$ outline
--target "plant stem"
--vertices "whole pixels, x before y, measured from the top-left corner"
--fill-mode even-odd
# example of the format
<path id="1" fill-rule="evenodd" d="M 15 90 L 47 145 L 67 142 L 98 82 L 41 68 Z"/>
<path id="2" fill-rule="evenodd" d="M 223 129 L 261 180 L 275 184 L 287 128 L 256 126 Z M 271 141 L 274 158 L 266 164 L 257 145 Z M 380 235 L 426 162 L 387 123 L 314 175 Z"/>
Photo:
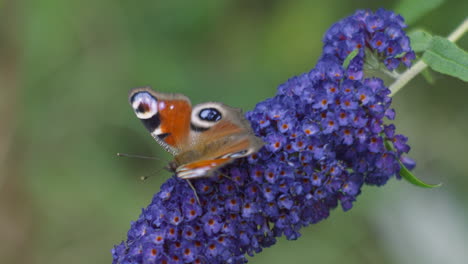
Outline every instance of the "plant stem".
<path id="1" fill-rule="evenodd" d="M 400 77 L 389 87 L 391 92 L 390 97 L 394 95 L 412 79 L 426 68 L 427 64 L 420 60 L 410 68 L 400 75 Z M 464 18 L 466 19 L 447 37 L 450 42 L 456 42 L 462 35 L 468 31 L 468 18 Z"/>
<path id="2" fill-rule="evenodd" d="M 465 18 L 464 22 L 457 28 L 448 36 L 448 40 L 453 41 L 451 42 L 456 42 L 462 35 L 468 31 L 468 18 Z"/>

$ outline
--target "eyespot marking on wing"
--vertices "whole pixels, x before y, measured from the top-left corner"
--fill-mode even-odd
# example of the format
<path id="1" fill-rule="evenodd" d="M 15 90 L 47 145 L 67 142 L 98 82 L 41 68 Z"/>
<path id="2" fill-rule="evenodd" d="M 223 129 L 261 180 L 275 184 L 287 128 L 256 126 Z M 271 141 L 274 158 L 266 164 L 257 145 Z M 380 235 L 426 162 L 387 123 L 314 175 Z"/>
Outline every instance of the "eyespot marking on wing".
<path id="1" fill-rule="evenodd" d="M 130 99 L 132 107 L 134 111 L 138 118 L 143 119 L 147 119 L 151 118 L 157 114 L 158 112 L 158 100 L 149 93 L 144 91 L 143 92 L 139 92 L 134 94 Z"/>
<path id="2" fill-rule="evenodd" d="M 198 116 L 201 120 L 203 120 L 211 122 L 215 122 L 219 121 L 222 117 L 222 115 L 220 111 L 215 108 L 211 107 L 207 107 L 209 108 L 204 108 L 199 111 Z"/>
<path id="3" fill-rule="evenodd" d="M 191 122 L 191 130 L 197 132 L 203 132 L 209 129 L 213 126 L 218 122 L 224 118 L 225 114 L 220 103 L 211 102 L 205 103 L 197 105 L 192 109 Z"/>
<path id="4" fill-rule="evenodd" d="M 203 132 L 209 130 L 209 127 L 203 127 L 195 126 L 192 122 L 190 125 L 191 130 L 195 132 Z"/>

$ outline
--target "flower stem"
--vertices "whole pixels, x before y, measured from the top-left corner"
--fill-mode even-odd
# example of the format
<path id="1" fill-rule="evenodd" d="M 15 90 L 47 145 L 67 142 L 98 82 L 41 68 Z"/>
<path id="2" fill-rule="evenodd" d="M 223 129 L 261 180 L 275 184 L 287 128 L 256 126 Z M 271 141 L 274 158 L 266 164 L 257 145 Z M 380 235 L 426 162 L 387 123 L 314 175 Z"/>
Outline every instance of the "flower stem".
<path id="1" fill-rule="evenodd" d="M 389 87 L 391 92 L 390 96 L 392 97 L 394 95 L 412 79 L 426 68 L 428 65 L 420 59 L 417 63 L 400 75 L 400 77 Z M 464 18 L 466 19 L 448 36 L 448 40 L 452 42 L 456 42 L 461 36 L 468 31 L 468 18 Z"/>

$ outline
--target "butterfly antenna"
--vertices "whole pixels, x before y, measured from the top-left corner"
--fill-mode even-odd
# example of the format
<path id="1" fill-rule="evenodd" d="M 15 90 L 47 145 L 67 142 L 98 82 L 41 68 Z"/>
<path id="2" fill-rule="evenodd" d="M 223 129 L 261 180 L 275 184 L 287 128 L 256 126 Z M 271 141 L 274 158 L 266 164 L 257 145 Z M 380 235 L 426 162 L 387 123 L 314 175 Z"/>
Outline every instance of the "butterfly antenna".
<path id="1" fill-rule="evenodd" d="M 139 155 L 133 154 L 121 153 L 117 153 L 117 156 L 120 157 L 134 158 L 145 159 L 156 160 L 160 161 L 164 161 L 168 162 L 168 160 L 162 159 L 157 157 L 149 156 Z"/>
<path id="2" fill-rule="evenodd" d="M 141 182 L 142 181 L 146 181 L 149 178 L 155 175 L 156 175 L 164 169 L 165 168 L 162 168 L 156 171 L 140 177 Z"/>

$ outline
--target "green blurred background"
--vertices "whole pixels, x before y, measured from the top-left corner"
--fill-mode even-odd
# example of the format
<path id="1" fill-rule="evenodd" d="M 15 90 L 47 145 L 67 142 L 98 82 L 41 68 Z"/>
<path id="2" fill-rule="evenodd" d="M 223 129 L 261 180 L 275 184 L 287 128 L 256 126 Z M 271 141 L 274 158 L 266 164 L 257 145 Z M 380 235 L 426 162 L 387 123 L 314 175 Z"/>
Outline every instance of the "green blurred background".
<path id="1" fill-rule="evenodd" d="M 42 0 L 38 1 L 0 1 L 0 263 L 111 263 L 111 248 L 125 238 L 131 221 L 136 219 L 169 174 L 165 171 L 157 172 L 165 163 L 116 157 L 117 151 L 156 156 L 169 160 L 170 156 L 155 143 L 134 115 L 126 100 L 129 88 L 150 85 L 159 91 L 185 93 L 196 103 L 213 100 L 250 110 L 258 102 L 275 94 L 276 87 L 289 78 L 313 68 L 321 50 L 321 38 L 331 24 L 361 8 L 395 7 L 398 3 L 391 1 L 251 1 L 247 0 L 227 1 L 214 0 L 204 1 L 91 1 Z M 383 188 L 365 187 L 354 208 L 346 213 L 336 209 L 328 220 L 302 230 L 303 236 L 297 241 L 280 240 L 278 244 L 251 259 L 250 263 L 466 263 L 468 244 L 468 176 L 467 140 L 468 122 L 468 86 L 460 81 L 437 74 L 432 86 L 419 76 L 394 97 L 398 131 L 410 137 L 411 156 L 419 162 L 415 173 L 426 182 L 445 184 L 441 188 L 430 190 L 414 187 L 403 181 L 393 180 Z M 446 35 L 467 16 L 468 1 L 451 1 L 444 3 L 413 24 L 437 34 Z M 143 183 L 138 177 L 152 173 L 156 176 Z M 467 49 L 468 40 L 466 36 L 457 43 Z"/>

